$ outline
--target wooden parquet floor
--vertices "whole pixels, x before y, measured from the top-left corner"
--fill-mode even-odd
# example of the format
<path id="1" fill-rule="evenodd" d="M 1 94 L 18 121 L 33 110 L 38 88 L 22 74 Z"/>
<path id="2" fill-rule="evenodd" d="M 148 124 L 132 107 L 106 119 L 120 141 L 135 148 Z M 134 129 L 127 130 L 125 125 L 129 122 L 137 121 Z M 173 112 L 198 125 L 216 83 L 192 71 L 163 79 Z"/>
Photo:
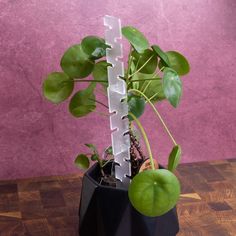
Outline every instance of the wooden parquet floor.
<path id="1" fill-rule="evenodd" d="M 78 236 L 78 212 L 80 196 L 81 182 L 81 175 L 70 175 L 68 176 L 46 177 L 12 181 L 0 181 L 0 236 Z M 236 236 L 236 159 L 219 161 L 195 163 L 193 164 L 183 164 L 178 167 L 177 174 L 182 184 L 182 194 L 178 206 L 178 212 L 181 230 L 178 236 Z"/>

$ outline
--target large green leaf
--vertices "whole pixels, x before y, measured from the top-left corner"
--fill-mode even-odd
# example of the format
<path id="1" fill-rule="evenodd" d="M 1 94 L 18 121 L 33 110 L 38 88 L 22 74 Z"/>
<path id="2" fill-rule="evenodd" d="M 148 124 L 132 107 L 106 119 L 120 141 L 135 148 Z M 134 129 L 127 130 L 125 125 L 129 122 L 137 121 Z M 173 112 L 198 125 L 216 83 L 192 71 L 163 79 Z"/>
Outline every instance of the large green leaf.
<path id="1" fill-rule="evenodd" d="M 133 61 L 135 65 L 137 68 L 137 70 L 141 68 L 142 66 L 142 68 L 139 72 L 143 73 L 150 74 L 154 73 L 157 67 L 157 55 L 152 50 L 148 49 L 141 54 L 135 51 L 132 52 Z M 148 62 L 147 63 L 147 64 L 144 63 Z M 142 65 L 146 64 L 145 65 L 145 66 Z"/>
<path id="2" fill-rule="evenodd" d="M 61 67 L 63 70 L 69 77 L 74 78 L 82 78 L 86 77 L 92 72 L 94 65 L 94 61 L 90 59 L 89 58 L 89 57 L 82 49 L 81 45 L 75 45 L 71 47 L 64 53 L 64 54 L 61 60 Z"/>
<path id="3" fill-rule="evenodd" d="M 134 208 L 142 214 L 151 217 L 160 216 L 164 214 L 174 207 L 176 204 L 180 194 L 180 185 L 178 180 L 175 175 L 171 172 L 167 170 L 163 169 L 157 170 L 147 170 L 142 172 L 138 174 L 133 178 L 131 183 L 129 187 L 128 193 L 130 201 Z"/>
<path id="4" fill-rule="evenodd" d="M 172 106 L 177 107 L 179 103 L 182 93 L 182 83 L 177 73 L 177 72 L 170 68 L 166 67 L 164 70 L 163 81 L 163 87 L 164 93 L 167 99 L 168 99 Z"/>
<path id="5" fill-rule="evenodd" d="M 135 117 L 139 118 L 144 112 L 145 106 L 145 99 L 142 97 L 136 95 L 132 93 L 128 93 L 128 108 L 129 112 L 130 112 L 135 115 Z M 129 120 L 131 121 L 134 119 L 130 116 L 128 116 Z"/>
<path id="6" fill-rule="evenodd" d="M 75 161 L 75 165 L 82 169 L 88 169 L 88 168 L 90 164 L 89 165 L 89 161 L 88 157 L 84 154 L 80 154 L 76 157 Z"/>
<path id="7" fill-rule="evenodd" d="M 148 41 L 142 33 L 135 28 L 131 26 L 127 26 L 122 28 L 122 33 L 123 35 L 130 43 L 135 49 L 138 53 L 143 53 L 144 51 L 145 50 L 149 48 L 149 44 Z"/>
<path id="8" fill-rule="evenodd" d="M 170 66 L 170 62 L 166 53 L 157 45 L 153 45 L 152 47 L 154 52 L 156 52 L 158 56 L 162 59 L 164 66 L 170 67 L 168 66 Z"/>
<path id="9" fill-rule="evenodd" d="M 109 47 L 105 44 L 105 40 L 96 36 L 87 36 L 82 40 L 81 45 L 84 52 L 90 56 L 90 58 L 94 59 L 98 59 L 105 56 L 106 54 L 106 48 Z"/>
<path id="10" fill-rule="evenodd" d="M 188 62 L 186 58 L 181 54 L 179 52 L 173 51 L 169 51 L 165 53 L 168 57 L 169 61 L 169 67 L 175 70 L 178 74 L 179 75 L 186 75 L 190 71 L 190 67 Z M 159 68 L 163 66 L 163 61 L 160 62 Z"/>
<path id="11" fill-rule="evenodd" d="M 168 163 L 168 170 L 172 171 L 173 172 L 177 167 L 179 163 L 181 154 L 181 147 L 179 145 L 175 145 L 177 146 L 174 146 L 169 156 Z"/>
<path id="12" fill-rule="evenodd" d="M 94 84 L 96 83 L 91 83 L 91 85 L 87 88 L 83 90 L 81 90 L 74 94 L 74 95 L 71 100 L 69 105 L 69 109 L 72 115 L 76 117 L 81 117 L 85 116 L 94 110 L 95 110 L 96 106 L 95 101 L 95 96 L 93 92 L 94 89 L 96 85 Z"/>
<path id="13" fill-rule="evenodd" d="M 43 83 L 43 93 L 45 97 L 46 98 L 50 101 L 54 103 L 59 103 L 67 99 L 71 94 L 73 90 L 74 86 L 74 81 L 68 77 L 65 73 L 61 72 L 54 72 L 50 74 L 49 74 Z"/>
<path id="14" fill-rule="evenodd" d="M 100 62 L 96 63 L 93 71 L 93 78 L 96 80 L 102 80 L 100 81 L 106 80 L 107 82 L 101 82 L 102 86 L 103 84 L 104 89 L 107 89 L 108 85 L 108 76 L 107 68 L 110 64 L 105 61 L 98 61 Z"/>

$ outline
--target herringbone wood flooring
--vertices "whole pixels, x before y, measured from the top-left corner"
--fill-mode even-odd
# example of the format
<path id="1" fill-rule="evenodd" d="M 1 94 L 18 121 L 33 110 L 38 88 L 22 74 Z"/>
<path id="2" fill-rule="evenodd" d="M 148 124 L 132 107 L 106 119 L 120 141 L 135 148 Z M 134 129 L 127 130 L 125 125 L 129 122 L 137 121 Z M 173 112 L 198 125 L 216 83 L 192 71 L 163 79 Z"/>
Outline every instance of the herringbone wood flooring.
<path id="1" fill-rule="evenodd" d="M 68 176 L 44 177 L 24 180 L 8 181 L 0 181 L 0 236 L 78 236 L 78 213 L 81 184 L 81 175 L 70 175 Z M 183 164 L 178 167 L 177 174 L 182 184 L 182 194 L 178 206 L 178 212 L 181 230 L 178 236 L 236 236 L 236 189 L 235 185 L 236 179 L 236 159 L 219 161 L 195 163 L 193 164 Z"/>

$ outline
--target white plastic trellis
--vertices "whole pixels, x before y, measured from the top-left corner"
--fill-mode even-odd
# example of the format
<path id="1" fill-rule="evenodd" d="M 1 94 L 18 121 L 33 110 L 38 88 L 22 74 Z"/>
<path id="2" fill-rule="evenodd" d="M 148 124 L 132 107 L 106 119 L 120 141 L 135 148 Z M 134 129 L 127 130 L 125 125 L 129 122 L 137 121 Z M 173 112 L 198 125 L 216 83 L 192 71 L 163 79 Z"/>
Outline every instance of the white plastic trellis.
<path id="1" fill-rule="evenodd" d="M 110 16 L 104 16 L 104 25 L 107 27 L 105 31 L 105 36 L 106 44 L 112 47 L 106 49 L 106 56 L 108 64 L 109 63 L 113 65 L 108 68 L 108 94 L 109 112 L 115 114 L 111 114 L 110 119 L 110 127 L 113 132 L 111 133 L 112 145 L 114 160 L 117 165 L 115 167 L 115 177 L 121 181 L 124 186 L 127 186 L 130 182 L 131 171 L 130 158 L 130 137 L 127 133 L 129 130 L 129 123 L 127 118 L 128 112 L 126 85 L 125 81 L 119 78 L 119 76 L 124 76 L 124 65 L 120 60 L 123 56 L 122 44 L 118 40 L 122 38 L 121 29 L 121 24 L 120 19 Z"/>

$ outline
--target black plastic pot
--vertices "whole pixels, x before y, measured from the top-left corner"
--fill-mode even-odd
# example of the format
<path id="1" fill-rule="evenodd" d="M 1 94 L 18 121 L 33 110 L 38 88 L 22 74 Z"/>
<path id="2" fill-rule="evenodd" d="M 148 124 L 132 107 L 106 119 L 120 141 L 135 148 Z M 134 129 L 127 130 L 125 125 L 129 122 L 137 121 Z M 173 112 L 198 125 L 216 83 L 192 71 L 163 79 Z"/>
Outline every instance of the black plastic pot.
<path id="1" fill-rule="evenodd" d="M 79 235 L 82 236 L 175 236 L 179 230 L 179 226 L 177 213 L 175 207 L 165 214 L 158 217 L 148 217 L 141 214 L 134 209 L 130 203 L 128 196 L 127 190 L 101 185 L 98 182 L 100 175 L 99 165 L 94 165 L 86 172 L 83 178 L 79 214 Z M 106 167 L 111 170 L 111 165 Z"/>

